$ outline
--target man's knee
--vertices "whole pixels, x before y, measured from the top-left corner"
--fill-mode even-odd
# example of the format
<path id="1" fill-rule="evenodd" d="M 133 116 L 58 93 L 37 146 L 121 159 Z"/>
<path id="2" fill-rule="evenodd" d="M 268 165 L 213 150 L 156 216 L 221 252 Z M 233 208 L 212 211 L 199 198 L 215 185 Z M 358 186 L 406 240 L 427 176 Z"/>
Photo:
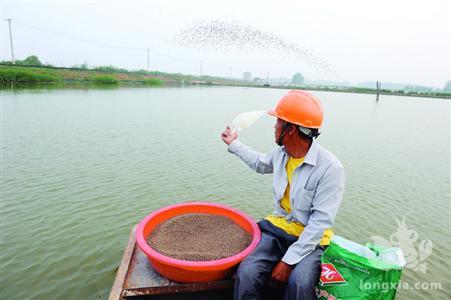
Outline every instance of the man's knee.
<path id="1" fill-rule="evenodd" d="M 260 265 L 252 263 L 255 261 L 245 259 L 239 266 L 237 270 L 235 275 L 234 292 L 234 300 L 253 299 L 261 299 L 261 290 L 264 284 L 264 273 L 261 268 L 257 267 Z"/>
<path id="2" fill-rule="evenodd" d="M 316 299 L 315 291 L 315 287 L 319 279 L 321 270 L 320 263 L 321 250 L 317 250 L 308 256 L 295 267 L 290 275 L 286 292 L 285 299 Z"/>
<path id="3" fill-rule="evenodd" d="M 305 272 L 296 272 L 298 273 L 293 272 L 290 276 L 289 278 L 288 285 L 290 289 L 300 292 L 300 294 L 304 294 L 307 292 L 312 291 L 317 283 L 317 279 L 319 279 L 314 276 L 310 276 L 312 275 Z"/>
<path id="4" fill-rule="evenodd" d="M 273 267 L 273 264 L 267 262 L 267 261 L 259 259 L 259 257 L 255 257 L 251 254 L 241 262 L 236 272 L 235 276 L 235 280 L 241 285 L 257 287 L 263 287 L 264 283 L 269 279 L 270 274 Z"/>
<path id="5" fill-rule="evenodd" d="M 251 282 L 256 280 L 262 276 L 262 271 L 258 264 L 253 260 L 249 257 L 248 258 L 242 261 L 238 267 L 235 277 L 239 279 L 242 282 Z"/>
<path id="6" fill-rule="evenodd" d="M 253 270 L 250 264 L 246 263 L 244 261 L 240 263 L 236 272 L 235 277 L 241 281 L 249 281 L 250 277 L 252 276 Z"/>

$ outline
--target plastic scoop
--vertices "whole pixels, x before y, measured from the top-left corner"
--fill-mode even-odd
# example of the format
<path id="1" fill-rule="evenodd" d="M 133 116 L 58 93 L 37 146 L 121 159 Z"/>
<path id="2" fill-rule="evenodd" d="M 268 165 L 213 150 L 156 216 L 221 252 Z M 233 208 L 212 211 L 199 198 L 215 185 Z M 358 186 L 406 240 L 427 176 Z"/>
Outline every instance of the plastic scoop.
<path id="1" fill-rule="evenodd" d="M 238 114 L 233 120 L 232 123 L 232 133 L 236 132 L 249 127 L 259 119 L 265 112 L 266 111 L 249 111 L 251 112 L 246 112 Z"/>

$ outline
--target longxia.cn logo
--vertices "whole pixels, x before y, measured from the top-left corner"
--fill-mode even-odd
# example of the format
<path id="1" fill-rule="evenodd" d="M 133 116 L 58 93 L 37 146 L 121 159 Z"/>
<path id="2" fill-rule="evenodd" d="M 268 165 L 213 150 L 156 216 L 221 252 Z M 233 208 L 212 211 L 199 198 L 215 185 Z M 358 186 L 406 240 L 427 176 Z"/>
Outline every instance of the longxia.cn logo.
<path id="1" fill-rule="evenodd" d="M 321 263 L 322 272 L 321 270 L 320 283 L 322 285 L 333 285 L 344 284 L 347 282 L 334 266 L 333 264 L 327 263 L 323 263 L 322 265 Z"/>
<path id="2" fill-rule="evenodd" d="M 395 219 L 398 225 L 397 230 L 392 234 L 388 240 L 379 236 L 373 236 L 369 239 L 375 244 L 385 248 L 395 247 L 399 247 L 402 249 L 406 263 L 405 267 L 419 272 L 426 273 L 427 269 L 427 263 L 426 259 L 432 254 L 433 244 L 431 240 L 420 240 L 417 247 L 416 243 L 419 237 L 418 232 L 408 228 L 404 216 L 401 221 Z"/>

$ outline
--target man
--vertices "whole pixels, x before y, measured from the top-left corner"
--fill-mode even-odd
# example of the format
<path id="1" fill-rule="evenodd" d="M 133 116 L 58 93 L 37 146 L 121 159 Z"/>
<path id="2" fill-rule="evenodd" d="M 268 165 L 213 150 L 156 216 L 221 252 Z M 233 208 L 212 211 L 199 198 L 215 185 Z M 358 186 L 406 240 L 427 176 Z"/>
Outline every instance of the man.
<path id="1" fill-rule="evenodd" d="M 284 299 L 316 299 L 315 286 L 321 273 L 320 256 L 329 243 L 333 233 L 331 228 L 340 205 L 344 190 L 345 178 L 343 167 L 339 160 L 315 141 L 323 120 L 322 105 L 316 97 L 306 91 L 294 90 L 283 96 L 275 109 L 267 113 L 278 118 L 275 127 L 275 141 L 279 145 L 266 155 L 254 151 L 237 140 L 237 134 L 231 131 L 229 127 L 222 133 L 222 139 L 228 146 L 228 151 L 238 156 L 251 168 L 260 174 L 273 173 L 274 212 L 258 223 L 262 233 L 262 238 L 256 249 L 240 264 L 235 277 L 234 299 L 262 299 L 262 289 L 267 283 L 274 287 L 286 287 Z"/>

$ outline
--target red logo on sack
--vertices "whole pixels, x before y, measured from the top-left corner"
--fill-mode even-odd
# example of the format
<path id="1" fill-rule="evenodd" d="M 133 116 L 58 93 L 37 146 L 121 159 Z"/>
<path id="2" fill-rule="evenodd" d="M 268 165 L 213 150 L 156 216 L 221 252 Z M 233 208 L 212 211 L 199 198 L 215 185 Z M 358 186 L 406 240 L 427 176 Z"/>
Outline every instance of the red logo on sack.
<path id="1" fill-rule="evenodd" d="M 324 264 L 325 263 L 321 264 L 322 271 L 321 272 L 320 281 L 321 285 L 325 285 L 340 284 L 346 283 L 346 281 L 343 277 L 334 266 L 333 264 L 328 263 Z"/>

